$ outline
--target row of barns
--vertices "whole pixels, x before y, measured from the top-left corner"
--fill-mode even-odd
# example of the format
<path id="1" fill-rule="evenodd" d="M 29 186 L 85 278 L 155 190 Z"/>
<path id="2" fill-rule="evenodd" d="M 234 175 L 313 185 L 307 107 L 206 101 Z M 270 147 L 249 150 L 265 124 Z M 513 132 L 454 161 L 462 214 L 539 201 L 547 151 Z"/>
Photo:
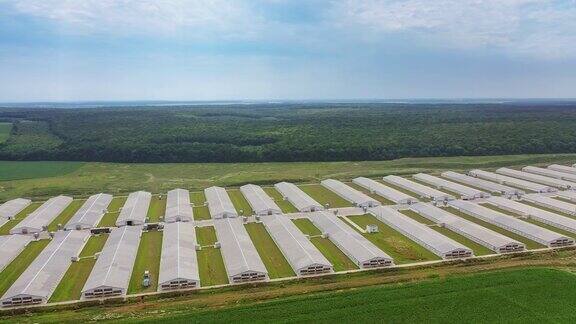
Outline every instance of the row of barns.
<path id="1" fill-rule="evenodd" d="M 368 195 L 341 181 L 329 179 L 320 182 L 323 186 L 380 221 L 443 259 L 465 258 L 475 256 L 471 249 L 402 213 L 398 209 L 408 209 L 497 253 L 519 252 L 527 249 L 523 243 L 451 213 L 443 207 L 448 206 L 477 219 L 550 247 L 575 245 L 573 238 L 525 221 L 520 218 L 530 218 L 572 233 L 576 233 L 576 219 L 553 213 L 550 209 L 576 216 L 576 205 L 566 202 L 576 200 L 575 167 L 552 165 L 547 168 L 526 167 L 521 171 L 504 168 L 492 172 L 473 170 L 466 174 L 446 171 L 438 177 L 420 173 L 410 179 L 392 175 L 383 177 L 382 182 L 362 177 L 353 179 L 354 184 L 374 194 Z M 0 299 L 0 305 L 5 307 L 43 303 L 47 302 L 71 264 L 77 260 L 91 233 L 105 214 L 112 199 L 112 195 L 98 194 L 88 198 L 61 231 L 57 231 L 48 245 Z M 130 194 L 82 290 L 82 299 L 124 296 L 127 292 L 151 199 L 151 193 L 140 191 Z M 175 188 L 167 193 L 158 291 L 197 288 L 201 286 L 197 253 L 200 248 L 196 237 L 194 215 L 189 191 Z M 209 187 L 204 192 L 229 281 L 233 284 L 269 280 L 268 272 L 244 225 L 248 219 L 239 215 L 224 187 Z M 241 187 L 240 191 L 254 211 L 255 221 L 261 222 L 298 277 L 334 272 L 333 265 L 311 242 L 260 186 L 250 184 Z M 293 183 L 282 182 L 275 185 L 278 192 L 309 220 L 352 261 L 362 269 L 394 266 L 394 259 L 337 216 L 337 210 L 322 205 Z M 9 236 L 0 236 L 0 272 L 35 238 L 31 234 L 45 232 L 48 225 L 73 201 L 71 197 L 59 196 L 48 200 L 14 227 Z M 0 205 L 0 225 L 11 219 L 32 203 L 26 199 L 15 199 Z M 385 206 L 372 195 L 385 198 L 396 205 Z M 513 213 L 516 217 L 495 210 L 488 205 Z M 566 200 L 553 199 L 550 195 L 555 195 Z"/>

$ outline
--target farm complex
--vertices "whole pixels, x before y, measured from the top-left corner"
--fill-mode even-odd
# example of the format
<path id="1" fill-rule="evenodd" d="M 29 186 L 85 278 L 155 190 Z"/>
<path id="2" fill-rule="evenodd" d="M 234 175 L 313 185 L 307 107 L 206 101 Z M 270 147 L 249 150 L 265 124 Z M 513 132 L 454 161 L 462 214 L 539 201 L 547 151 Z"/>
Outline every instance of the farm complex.
<path id="1" fill-rule="evenodd" d="M 209 289 L 229 285 L 256 284 L 354 272 L 391 269 L 423 264 L 450 262 L 537 250 L 549 250 L 574 246 L 576 234 L 576 166 L 553 164 L 545 167 L 501 168 L 491 171 L 475 169 L 464 172 L 448 171 L 436 174 L 390 175 L 382 177 L 359 177 L 347 180 L 325 179 L 318 183 L 301 184 L 284 181 L 268 186 L 245 184 L 238 188 L 210 187 L 194 192 L 178 187 L 166 192 L 135 191 L 125 196 L 98 192 L 82 199 L 63 194 L 40 202 L 22 197 L 3 202 L 0 207 L 0 309 L 6 309 L 144 295 Z"/>

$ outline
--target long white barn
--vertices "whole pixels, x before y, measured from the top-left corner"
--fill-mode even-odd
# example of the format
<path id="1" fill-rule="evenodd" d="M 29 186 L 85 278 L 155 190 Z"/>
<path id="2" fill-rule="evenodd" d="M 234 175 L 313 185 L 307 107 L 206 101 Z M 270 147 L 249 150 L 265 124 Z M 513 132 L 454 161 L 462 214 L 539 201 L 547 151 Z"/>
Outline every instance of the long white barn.
<path id="1" fill-rule="evenodd" d="M 522 167 L 522 171 L 539 175 L 568 181 L 575 182 L 576 182 L 576 174 L 572 174 L 553 170 L 552 169 L 542 168 L 531 166 L 527 166 L 523 168 Z"/>
<path id="2" fill-rule="evenodd" d="M 496 182 L 502 184 L 542 193 L 552 192 L 556 192 L 558 190 L 551 186 L 544 185 L 520 179 L 499 174 L 482 170 L 477 169 L 469 171 L 469 175 L 483 179 Z"/>
<path id="3" fill-rule="evenodd" d="M 158 291 L 164 291 L 182 289 L 200 288 L 200 282 L 199 269 L 196 251 L 197 243 L 194 224 L 191 222 L 174 222 L 165 224 L 163 231 L 163 238 L 159 278 Z"/>
<path id="4" fill-rule="evenodd" d="M 525 180 L 540 183 L 549 186 L 555 187 L 561 189 L 567 189 L 576 188 L 576 183 L 563 180 L 559 179 L 552 178 L 531 173 L 516 170 L 508 168 L 498 168 L 496 172 L 507 176 L 514 177 Z"/>
<path id="5" fill-rule="evenodd" d="M 458 182 L 462 183 L 488 191 L 492 193 L 498 193 L 502 194 L 506 196 L 520 196 L 526 193 L 522 190 L 508 186 L 502 184 L 489 181 L 482 179 L 451 171 L 446 171 L 441 174 L 442 177 Z"/>
<path id="6" fill-rule="evenodd" d="M 210 214 L 213 219 L 218 219 L 230 217 L 238 217 L 238 214 L 225 188 L 214 186 L 204 190 Z"/>
<path id="7" fill-rule="evenodd" d="M 499 233 L 486 228 L 475 223 L 454 215 L 446 211 L 431 204 L 425 203 L 419 203 L 409 206 L 411 210 L 428 219 L 479 244 L 484 246 L 495 252 L 499 253 L 516 252 L 525 250 L 525 244 L 512 239 Z"/>
<path id="8" fill-rule="evenodd" d="M 90 196 L 77 212 L 72 217 L 65 226 L 65 230 L 75 230 L 90 229 L 97 226 L 100 221 L 107 211 L 107 209 L 113 198 L 112 195 L 102 193 Z"/>
<path id="9" fill-rule="evenodd" d="M 240 187 L 241 192 L 246 199 L 249 204 L 256 215 L 265 216 L 263 215 L 281 214 L 282 212 L 279 206 L 275 203 L 273 199 L 269 197 L 261 187 L 253 184 L 249 184 Z"/>
<path id="10" fill-rule="evenodd" d="M 124 227 L 114 228 L 110 234 L 101 253 L 98 258 L 82 290 L 82 298 L 87 299 L 126 295 L 133 268 L 136 258 L 141 236 L 142 230 L 141 226 L 122 226 Z"/>
<path id="11" fill-rule="evenodd" d="M 352 180 L 352 182 L 368 190 L 372 193 L 374 193 L 397 204 L 407 205 L 412 204 L 418 202 L 418 199 L 408 195 L 400 191 L 390 187 L 383 185 L 383 184 L 371 179 L 363 177 L 359 177 Z"/>
<path id="12" fill-rule="evenodd" d="M 413 178 L 431 185 L 439 189 L 443 189 L 459 194 L 461 197 L 461 199 L 468 200 L 473 200 L 475 199 L 489 197 L 490 194 L 474 188 L 469 187 L 437 177 L 430 175 L 422 173 L 418 173 L 413 176 Z"/>
<path id="13" fill-rule="evenodd" d="M 422 198 L 427 198 L 431 199 L 436 202 L 444 202 L 456 199 L 454 196 L 435 189 L 421 184 L 398 176 L 390 175 L 383 177 L 384 181 L 393 185 L 401 188 L 408 191 L 413 192 Z"/>
<path id="14" fill-rule="evenodd" d="M 575 202 L 576 202 L 576 191 L 568 190 L 566 191 L 559 191 L 556 193 L 558 197 L 569 200 Z"/>
<path id="15" fill-rule="evenodd" d="M 8 235 L 4 236 L 0 236 L 0 272 L 14 260 L 25 248 L 32 240 L 32 237 L 27 235 Z"/>
<path id="16" fill-rule="evenodd" d="M 554 164 L 547 166 L 547 168 L 556 171 L 572 174 L 576 174 L 576 168 L 574 167 L 562 165 Z"/>
<path id="17" fill-rule="evenodd" d="M 331 179 L 327 179 L 322 181 L 321 180 L 321 185 L 335 193 L 342 198 L 353 204 L 358 207 L 372 207 L 379 206 L 381 203 L 375 199 L 337 180 Z"/>
<path id="18" fill-rule="evenodd" d="M 190 195 L 188 190 L 182 189 L 173 189 L 168 192 L 167 195 L 166 207 L 164 219 L 165 223 L 180 222 L 189 222 L 194 220 L 192 204 L 190 202 Z"/>
<path id="19" fill-rule="evenodd" d="M 20 198 L 10 200 L 1 205 L 0 206 L 0 226 L 4 225 L 2 222 L 3 220 L 7 221 L 14 218 L 18 214 L 28 206 L 31 204 L 31 200 Z"/>
<path id="20" fill-rule="evenodd" d="M 473 256 L 473 251 L 469 248 L 437 232 L 425 225 L 389 207 L 380 206 L 375 208 L 370 209 L 370 213 L 374 215 L 376 218 L 435 254 L 443 259 L 450 259 L 470 257 Z"/>
<path id="21" fill-rule="evenodd" d="M 572 215 L 576 215 L 576 205 L 571 203 L 566 202 L 549 197 L 545 196 L 542 196 L 538 194 L 528 194 L 522 198 L 527 201 L 541 206 Z"/>
<path id="22" fill-rule="evenodd" d="M 143 225 L 146 221 L 148 211 L 151 200 L 151 193 L 143 191 L 138 191 L 130 194 L 121 210 L 120 214 L 116 222 L 116 226 L 134 226 Z"/>
<path id="23" fill-rule="evenodd" d="M 285 182 L 275 183 L 274 188 L 288 201 L 295 206 L 298 211 L 303 212 L 312 212 L 322 210 L 325 208 L 302 190 L 295 185 L 291 183 Z"/>
<path id="24" fill-rule="evenodd" d="M 62 213 L 73 200 L 73 198 L 61 195 L 50 199 L 43 204 L 37 209 L 28 215 L 24 220 L 17 224 L 14 228 L 10 230 L 10 234 L 25 234 L 38 233 L 44 231 L 51 222 Z"/>

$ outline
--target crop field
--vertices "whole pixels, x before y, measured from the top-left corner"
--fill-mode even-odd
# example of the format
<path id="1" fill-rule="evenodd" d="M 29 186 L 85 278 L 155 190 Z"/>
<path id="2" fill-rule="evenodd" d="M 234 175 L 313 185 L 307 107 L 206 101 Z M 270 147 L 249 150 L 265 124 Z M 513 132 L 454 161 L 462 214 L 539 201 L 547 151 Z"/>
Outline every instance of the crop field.
<path id="1" fill-rule="evenodd" d="M 109 205 L 107 209 L 108 211 L 102 218 L 98 226 L 101 227 L 110 227 L 115 226 L 115 223 L 120 214 L 120 210 L 123 206 L 127 199 L 127 197 L 114 197 Z"/>
<path id="2" fill-rule="evenodd" d="M 68 205 L 64 211 L 49 224 L 48 229 L 50 231 L 58 231 L 58 225 L 65 226 L 67 222 L 71 219 L 76 212 L 85 202 L 85 200 L 79 200 L 75 199 Z"/>
<path id="3" fill-rule="evenodd" d="M 10 135 L 10 133 L 12 129 L 12 123 L 0 122 L 0 143 L 2 143 L 6 141 Z"/>
<path id="4" fill-rule="evenodd" d="M 50 242 L 50 240 L 38 240 L 30 243 L 0 274 L 0 296 L 4 294 L 17 279 L 26 269 Z"/>
<path id="5" fill-rule="evenodd" d="M 280 207 L 284 214 L 285 213 L 294 213 L 299 211 L 287 200 L 284 200 L 281 194 L 273 187 L 266 187 L 262 189 L 272 198 L 273 198 L 275 203 Z"/>
<path id="6" fill-rule="evenodd" d="M 191 203 L 194 205 L 193 210 L 195 220 L 204 220 L 211 219 L 211 217 L 208 206 L 205 206 L 206 199 L 205 195 L 203 191 L 199 191 L 197 192 L 191 192 L 190 195 Z"/>
<path id="7" fill-rule="evenodd" d="M 129 286 L 128 290 L 128 294 L 150 292 L 155 292 L 157 288 L 159 276 L 160 261 L 162 244 L 162 232 L 156 231 L 142 232 L 140 244 L 138 251 Z M 151 281 L 150 286 L 146 288 L 142 286 L 143 275 L 146 270 L 150 271 Z"/>
<path id="8" fill-rule="evenodd" d="M 299 188 L 301 189 L 319 203 L 324 206 L 329 203 L 329 208 L 351 207 L 353 205 L 347 201 L 328 189 L 324 187 L 320 184 L 310 184 L 308 185 L 300 185 Z"/>
<path id="9" fill-rule="evenodd" d="M 236 210 L 240 216 L 249 216 L 253 214 L 253 211 L 249 204 L 245 198 L 240 191 L 241 190 L 227 190 L 227 192 Z"/>
<path id="10" fill-rule="evenodd" d="M 224 284 L 228 284 L 228 278 L 220 249 L 217 249 L 207 245 L 212 245 L 217 242 L 217 237 L 213 226 L 208 226 L 206 227 L 197 227 L 196 231 L 198 243 L 203 247 L 197 253 L 199 268 L 199 273 L 201 282 L 201 286 L 210 286 Z"/>
<path id="11" fill-rule="evenodd" d="M 358 216 L 348 216 L 349 219 L 364 229 L 368 224 L 374 224 L 378 225 L 379 233 L 361 234 L 374 244 L 393 258 L 396 264 L 401 264 L 405 263 L 427 261 L 440 259 L 440 258 L 411 240 L 375 218 L 373 215 L 362 215 Z"/>
<path id="12" fill-rule="evenodd" d="M 352 182 L 345 182 L 345 184 L 369 196 L 380 202 L 383 205 L 394 205 L 396 204 L 392 201 L 387 199 L 375 193 L 370 193 L 370 191 Z"/>
<path id="13" fill-rule="evenodd" d="M 8 235 L 11 229 L 13 228 L 21 221 L 31 213 L 43 204 L 39 202 L 33 202 L 14 217 L 14 219 L 10 220 L 0 228 L 0 235 Z"/>
<path id="14" fill-rule="evenodd" d="M 87 163 L 82 162 L 62 161 L 0 161 L 0 181 L 7 181 L 29 179 L 34 179 L 65 176 L 78 170 Z"/>
<path id="15" fill-rule="evenodd" d="M 332 264 L 335 271 L 342 271 L 356 269 L 358 268 L 355 263 L 351 260 L 332 242 L 329 239 L 320 237 L 321 232 L 309 219 L 295 219 L 293 221 L 296 225 L 304 234 L 312 236 L 310 240 L 314 245 L 328 260 Z"/>
<path id="16" fill-rule="evenodd" d="M 163 220 L 163 217 L 165 213 L 166 207 L 166 195 L 165 194 L 161 195 L 153 195 L 151 199 L 150 204 L 147 215 L 148 222 L 155 223 Z"/>
<path id="17" fill-rule="evenodd" d="M 275 278 L 290 277 L 295 275 L 290 265 L 274 241 L 265 228 L 263 224 L 259 223 L 252 223 L 244 225 L 260 256 L 268 271 L 269 277 L 273 279 Z"/>
<path id="18" fill-rule="evenodd" d="M 91 236 L 87 242 L 80 255 L 80 260 L 72 263 L 70 267 L 56 289 L 50 299 L 50 302 L 57 302 L 75 300 L 80 299 L 83 286 L 86 282 L 97 260 L 93 257 L 96 253 L 101 252 L 108 238 L 108 233 L 95 236 Z"/>

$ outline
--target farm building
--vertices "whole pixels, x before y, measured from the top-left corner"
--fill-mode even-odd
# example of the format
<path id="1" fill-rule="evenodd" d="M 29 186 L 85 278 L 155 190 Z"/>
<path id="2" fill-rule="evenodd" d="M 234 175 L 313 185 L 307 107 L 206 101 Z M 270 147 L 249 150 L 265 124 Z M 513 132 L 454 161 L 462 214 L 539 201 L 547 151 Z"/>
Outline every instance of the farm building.
<path id="1" fill-rule="evenodd" d="M 576 183 L 563 180 L 559 179 L 552 178 L 531 173 L 516 170 L 507 168 L 498 168 L 496 172 L 507 176 L 514 177 L 525 180 L 543 184 L 549 186 L 555 187 L 561 189 L 565 189 L 576 188 Z"/>
<path id="2" fill-rule="evenodd" d="M 262 218 L 262 221 L 266 229 L 277 245 L 297 275 L 302 276 L 324 273 L 328 273 L 333 271 L 332 264 L 327 260 L 289 218 L 281 215 L 272 215 L 274 216 Z"/>
<path id="3" fill-rule="evenodd" d="M 576 174 L 576 167 L 567 166 L 563 165 L 553 164 L 547 167 L 548 169 L 561 172 L 573 174 Z"/>
<path id="4" fill-rule="evenodd" d="M 0 206 L 0 220 L 5 219 L 9 220 L 12 219 L 19 213 L 32 203 L 30 199 L 17 198 L 6 202 Z"/>
<path id="5" fill-rule="evenodd" d="M 522 171 L 539 175 L 547 177 L 559 179 L 574 182 L 576 182 L 576 174 L 573 174 L 557 171 L 550 169 L 542 168 L 531 166 L 527 166 L 523 168 L 522 167 Z"/>
<path id="6" fill-rule="evenodd" d="M 112 230 L 82 290 L 82 298 L 87 299 L 126 295 L 128 287 L 139 246 L 142 230 L 141 226 L 123 226 Z"/>
<path id="7" fill-rule="evenodd" d="M 197 288 L 200 287 L 199 269 L 196 251 L 197 243 L 195 229 L 193 222 L 175 222 L 165 224 L 164 228 L 160 268 L 158 290 L 163 291 L 181 289 Z"/>
<path id="8" fill-rule="evenodd" d="M 358 207 L 372 207 L 379 206 L 380 202 L 361 192 L 352 188 L 349 186 L 337 180 L 332 179 L 328 179 L 321 181 L 322 186 L 323 186 L 335 193 L 342 198 L 350 202 Z"/>
<path id="9" fill-rule="evenodd" d="M 422 173 L 418 173 L 413 176 L 415 179 L 433 186 L 439 189 L 444 189 L 458 194 L 462 197 L 460 198 L 466 200 L 471 200 L 488 197 L 491 194 L 472 188 L 434 176 Z"/>
<path id="10" fill-rule="evenodd" d="M 469 257 L 473 256 L 472 250 L 461 244 L 437 232 L 420 222 L 416 221 L 392 208 L 380 206 L 369 210 L 376 218 L 430 251 L 437 255 L 443 259 L 449 259 Z"/>
<path id="11" fill-rule="evenodd" d="M 253 210 L 255 214 L 260 216 L 276 214 L 282 214 L 282 211 L 279 206 L 275 203 L 273 199 L 268 196 L 260 186 L 249 184 L 239 187 L 241 192 Z"/>
<path id="12" fill-rule="evenodd" d="M 576 205 L 574 204 L 552 198 L 550 197 L 542 196 L 538 194 L 528 194 L 523 197 L 523 199 L 529 202 L 554 210 L 572 215 L 576 215 Z"/>
<path id="13" fill-rule="evenodd" d="M 112 195 L 101 193 L 99 194 L 90 196 L 83 205 L 73 216 L 65 226 L 65 230 L 75 230 L 90 229 L 97 226 L 104 215 L 107 211 L 107 208 L 113 199 Z"/>
<path id="14" fill-rule="evenodd" d="M 309 218 L 313 223 L 317 227 L 346 255 L 361 268 L 367 268 L 384 267 L 393 265 L 393 258 L 378 248 L 371 242 L 364 237 L 331 213 L 327 212 L 317 212 L 310 214 Z"/>
<path id="15" fill-rule="evenodd" d="M 398 204 L 407 205 L 412 204 L 418 202 L 418 199 L 408 195 L 404 193 L 393 188 L 391 188 L 371 179 L 363 177 L 359 177 L 352 180 L 352 182 L 368 190 L 372 193 L 374 193 Z"/>
<path id="16" fill-rule="evenodd" d="M 390 175 L 382 178 L 384 181 L 401 188 L 407 190 L 416 194 L 422 198 L 427 198 L 431 199 L 436 202 L 444 202 L 456 199 L 455 197 L 449 194 L 447 194 L 438 190 L 421 184 L 398 176 Z"/>
<path id="17" fill-rule="evenodd" d="M 47 302 L 68 269 L 72 262 L 72 259 L 78 257 L 90 235 L 89 231 L 58 231 L 52 240 L 20 276 L 8 290 L 0 300 L 0 304 L 4 307 L 19 306 L 47 303 Z"/>
<path id="18" fill-rule="evenodd" d="M 576 202 L 576 191 L 569 190 L 567 191 L 559 191 L 556 193 L 558 197 Z"/>
<path id="19" fill-rule="evenodd" d="M 268 281 L 268 275 L 267 270 L 264 265 L 240 218 L 224 218 L 214 220 L 214 226 L 219 243 L 220 243 L 223 259 L 230 283 L 239 283 L 261 281 Z"/>
<path id="20" fill-rule="evenodd" d="M 484 246 L 497 253 L 515 252 L 525 250 L 524 244 L 508 237 L 479 225 L 475 223 L 454 215 L 442 209 L 427 203 L 419 203 L 409 206 L 411 210 L 428 219 L 479 244 Z"/>
<path id="21" fill-rule="evenodd" d="M 225 189 L 221 187 L 214 186 L 204 190 L 210 214 L 212 218 L 217 219 L 225 218 L 230 217 L 238 217 L 238 214 L 228 194 Z"/>
<path id="22" fill-rule="evenodd" d="M 574 244 L 574 239 L 562 235 L 544 228 L 532 224 L 474 203 L 460 200 L 449 202 L 449 205 L 469 215 L 502 228 L 509 231 L 520 235 L 549 247 L 565 246 Z"/>
<path id="23" fill-rule="evenodd" d="M 476 169 L 469 172 L 469 175 L 475 177 L 487 180 L 496 182 L 502 184 L 516 187 L 524 189 L 542 193 L 551 192 L 555 192 L 558 190 L 551 186 L 544 185 L 511 177 L 499 174 L 481 170 Z"/>
<path id="24" fill-rule="evenodd" d="M 285 200 L 288 200 L 291 204 L 295 206 L 298 211 L 303 212 L 312 212 L 322 210 L 324 209 L 324 207 L 303 191 L 295 185 L 291 183 L 285 182 L 275 183 L 274 187 L 283 196 Z"/>
<path id="25" fill-rule="evenodd" d="M 505 210 L 524 216 L 528 217 L 549 225 L 574 233 L 576 233 L 576 220 L 568 217 L 563 216 L 544 210 L 525 204 L 500 197 L 494 197 L 487 200 L 487 202 L 501 209 Z"/>
<path id="26" fill-rule="evenodd" d="M 514 196 L 520 196 L 526 193 L 519 189 L 508 186 L 501 184 L 462 174 L 451 171 L 442 172 L 441 176 L 448 179 L 486 190 L 492 193 L 499 193 L 509 197 Z"/>
<path id="27" fill-rule="evenodd" d="M 120 214 L 116 222 L 116 226 L 126 226 L 143 225 L 146 221 L 148 211 L 151 200 L 151 193 L 143 191 L 138 191 L 130 194 L 121 210 Z"/>
<path id="28" fill-rule="evenodd" d="M 73 201 L 73 198 L 61 195 L 50 199 L 43 204 L 37 209 L 31 213 L 22 221 L 12 229 L 10 230 L 10 234 L 23 234 L 38 233 L 44 231 L 49 224 L 59 215 L 63 212 L 66 207 Z"/>
<path id="29" fill-rule="evenodd" d="M 177 222 L 186 222 L 193 221 L 193 209 L 190 202 L 190 195 L 188 190 L 182 189 L 175 189 L 167 192 L 166 208 L 165 212 L 164 221 L 168 223 Z"/>
<path id="30" fill-rule="evenodd" d="M 32 240 L 32 236 L 22 235 L 9 235 L 5 236 L 0 236 L 0 272 L 14 260 L 24 249 Z"/>

